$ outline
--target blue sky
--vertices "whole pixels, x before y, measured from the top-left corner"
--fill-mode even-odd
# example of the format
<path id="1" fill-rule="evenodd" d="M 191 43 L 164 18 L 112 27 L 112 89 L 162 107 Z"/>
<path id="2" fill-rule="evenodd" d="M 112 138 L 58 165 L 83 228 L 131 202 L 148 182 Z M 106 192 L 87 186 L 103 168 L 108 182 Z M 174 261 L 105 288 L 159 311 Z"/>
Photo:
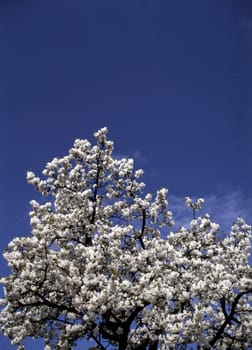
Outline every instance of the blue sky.
<path id="1" fill-rule="evenodd" d="M 252 205 L 251 173 L 252 169 L 252 101 L 252 3 L 248 0 L 183 0 L 177 1 L 155 0 L 129 1 L 107 0 L 53 0 L 2 0 L 0 4 L 0 122 L 0 156 L 2 167 L 0 178 L 0 249 L 1 253 L 12 237 L 28 234 L 30 229 L 28 219 L 29 201 L 38 195 L 26 183 L 26 170 L 33 170 L 39 175 L 46 162 L 57 156 L 64 156 L 76 138 L 92 138 L 93 132 L 104 126 L 109 127 L 109 136 L 115 143 L 115 154 L 135 157 L 137 166 L 145 170 L 144 178 L 148 190 L 152 191 L 162 186 L 169 187 L 171 207 L 180 219 L 184 219 L 183 199 L 186 195 L 205 197 L 208 202 L 206 209 L 226 227 L 240 214 L 251 223 Z M 1 350 L 12 350 L 7 340 L 0 336 Z M 0 257 L 0 274 L 7 273 L 5 261 Z M 30 345 L 29 349 L 39 349 L 39 345 Z"/>

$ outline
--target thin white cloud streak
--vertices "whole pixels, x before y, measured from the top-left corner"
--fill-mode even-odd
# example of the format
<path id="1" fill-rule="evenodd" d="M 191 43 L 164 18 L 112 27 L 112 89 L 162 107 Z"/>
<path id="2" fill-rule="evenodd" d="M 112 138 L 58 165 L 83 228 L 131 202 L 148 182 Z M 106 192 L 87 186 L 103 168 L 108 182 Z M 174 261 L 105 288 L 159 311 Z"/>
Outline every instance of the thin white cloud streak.
<path id="1" fill-rule="evenodd" d="M 149 161 L 149 159 L 144 155 L 143 154 L 140 150 L 135 150 L 133 153 L 133 159 L 138 162 L 144 164 L 148 163 Z"/>
<path id="2" fill-rule="evenodd" d="M 231 226 L 236 220 L 238 216 L 242 216 L 248 224 L 252 224 L 252 198 L 247 198 L 242 191 L 238 190 L 233 191 L 225 192 L 220 192 L 204 196 L 205 202 L 201 209 L 198 213 L 199 216 L 204 216 L 204 214 L 208 213 L 213 221 L 220 224 L 220 228 L 226 232 L 228 232 Z M 175 222 L 176 223 L 175 228 L 182 226 L 188 226 L 188 225 L 192 219 L 192 210 L 188 209 L 185 203 L 184 198 L 171 195 L 168 199 L 169 201 L 169 206 L 173 214 Z"/>

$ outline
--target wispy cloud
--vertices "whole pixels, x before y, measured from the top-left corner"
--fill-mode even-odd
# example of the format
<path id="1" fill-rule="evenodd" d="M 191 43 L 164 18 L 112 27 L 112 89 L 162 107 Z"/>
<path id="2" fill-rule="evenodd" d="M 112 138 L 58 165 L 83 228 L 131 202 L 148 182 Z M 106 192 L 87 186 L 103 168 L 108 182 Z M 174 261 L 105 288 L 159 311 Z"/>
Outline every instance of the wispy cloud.
<path id="1" fill-rule="evenodd" d="M 130 158 L 134 159 L 134 161 L 141 164 L 145 164 L 149 162 L 148 158 L 145 156 L 143 154 L 140 150 L 134 150 L 134 151 L 128 154 L 124 154 L 115 152 L 113 153 L 113 157 L 118 160 L 123 159 L 121 158 L 126 158 L 126 159 Z"/>
<path id="2" fill-rule="evenodd" d="M 252 224 L 252 198 L 247 196 L 240 190 L 233 190 L 224 192 L 220 191 L 216 193 L 212 194 L 208 194 L 204 196 L 205 202 L 202 208 L 198 214 L 203 217 L 206 212 L 210 215 L 212 220 L 220 225 L 222 230 L 226 232 L 230 229 L 230 227 L 236 220 L 239 215 L 244 218 L 248 224 Z M 192 211 L 186 207 L 184 198 L 174 196 L 170 196 L 169 201 L 170 209 L 172 210 L 176 224 L 176 227 L 183 225 L 187 226 L 192 218 Z"/>
<path id="3" fill-rule="evenodd" d="M 133 157 L 137 162 L 141 162 L 139 163 L 145 164 L 149 162 L 148 158 L 144 155 L 143 154 L 140 150 L 135 150 L 133 153 Z"/>
<path id="4" fill-rule="evenodd" d="M 224 225 L 230 225 L 239 216 L 243 217 L 249 223 L 251 223 L 252 217 L 252 197 L 246 197 L 244 193 L 240 190 L 235 190 L 235 191 L 223 193 L 220 193 L 216 195 L 211 195 L 206 198 L 206 208 L 213 213 L 214 218 Z"/>

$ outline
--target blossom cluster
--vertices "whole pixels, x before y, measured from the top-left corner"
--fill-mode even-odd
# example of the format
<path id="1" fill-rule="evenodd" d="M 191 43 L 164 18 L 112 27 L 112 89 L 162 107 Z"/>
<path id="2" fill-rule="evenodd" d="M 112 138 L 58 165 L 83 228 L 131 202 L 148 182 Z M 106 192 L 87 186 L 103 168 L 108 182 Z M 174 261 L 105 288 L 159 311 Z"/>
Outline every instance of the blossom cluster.
<path id="1" fill-rule="evenodd" d="M 95 133 L 96 142 L 94 146 L 87 140 L 77 140 L 64 158 L 55 158 L 45 166 L 42 180 L 31 171 L 27 173 L 27 181 L 48 198 L 48 202 L 41 204 L 32 200 L 30 214 L 31 234 L 26 237 L 17 237 L 10 242 L 4 254 L 12 273 L 0 279 L 5 289 L 5 295 L 1 302 L 0 325 L 2 332 L 10 338 L 13 344 L 23 349 L 23 341 L 28 336 L 45 338 L 45 350 L 61 349 L 72 350 L 79 338 L 91 339 L 96 345 L 96 349 L 105 349 L 110 345 L 120 350 L 155 349 L 184 349 L 192 343 L 197 344 L 199 349 L 244 349 L 252 344 L 252 271 L 249 261 L 251 246 L 251 228 L 240 216 L 232 227 L 229 235 L 222 239 L 218 237 L 219 225 L 213 222 L 208 214 L 193 218 L 189 228 L 182 227 L 177 231 L 173 231 L 173 214 L 168 210 L 167 189 L 162 188 L 155 194 L 145 193 L 145 185 L 141 180 L 142 170 L 135 170 L 133 159 L 116 159 L 113 155 L 113 142 L 107 139 L 107 128 L 102 128 Z M 187 196 L 185 204 L 194 211 L 201 209 L 203 198 L 194 202 Z"/>

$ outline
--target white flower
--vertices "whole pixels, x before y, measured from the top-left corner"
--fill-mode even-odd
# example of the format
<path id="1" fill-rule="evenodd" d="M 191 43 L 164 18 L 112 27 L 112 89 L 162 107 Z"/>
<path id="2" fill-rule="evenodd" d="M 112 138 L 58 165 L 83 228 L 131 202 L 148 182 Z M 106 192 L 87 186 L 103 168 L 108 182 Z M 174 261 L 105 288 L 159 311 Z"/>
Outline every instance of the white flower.
<path id="1" fill-rule="evenodd" d="M 89 141 L 77 139 L 66 157 L 55 158 L 47 164 L 42 174 L 46 177 L 42 180 L 29 170 L 27 180 L 42 194 L 48 196 L 48 202 L 31 201 L 30 221 L 33 232 L 25 237 L 14 238 L 8 245 L 3 255 L 11 271 L 9 275 L 0 279 L 5 294 L 1 300 L 0 322 L 1 332 L 10 338 L 12 343 L 22 348 L 21 342 L 28 336 L 36 338 L 43 336 L 46 344 L 43 350 L 72 349 L 74 340 L 91 338 L 98 348 L 110 346 L 118 347 L 122 337 L 126 348 L 152 348 L 151 340 L 165 350 L 176 347 L 181 348 L 190 343 L 199 344 L 201 348 L 208 348 L 210 343 L 215 349 L 246 348 L 251 341 L 252 327 L 251 291 L 252 287 L 249 254 L 251 250 L 251 228 L 240 216 L 224 239 L 218 233 L 219 225 L 212 222 L 208 214 L 202 217 L 195 217 L 204 202 L 201 197 L 194 202 L 190 197 L 185 197 L 186 205 L 193 210 L 194 218 L 190 223 L 173 232 L 169 228 L 173 222 L 172 213 L 168 210 L 167 189 L 162 187 L 154 196 L 150 193 L 144 193 L 145 184 L 140 180 L 143 170 L 134 170 L 134 159 L 115 159 L 112 154 L 113 143 L 107 140 L 107 128 L 102 128 L 95 133 L 96 143 L 93 147 Z M 214 343 L 218 330 L 232 314 L 234 315 L 223 331 L 222 336 Z"/>
<path id="2" fill-rule="evenodd" d="M 26 175 L 27 181 L 28 181 L 32 180 L 35 176 L 35 174 L 31 171 L 27 171 L 27 177 Z"/>

